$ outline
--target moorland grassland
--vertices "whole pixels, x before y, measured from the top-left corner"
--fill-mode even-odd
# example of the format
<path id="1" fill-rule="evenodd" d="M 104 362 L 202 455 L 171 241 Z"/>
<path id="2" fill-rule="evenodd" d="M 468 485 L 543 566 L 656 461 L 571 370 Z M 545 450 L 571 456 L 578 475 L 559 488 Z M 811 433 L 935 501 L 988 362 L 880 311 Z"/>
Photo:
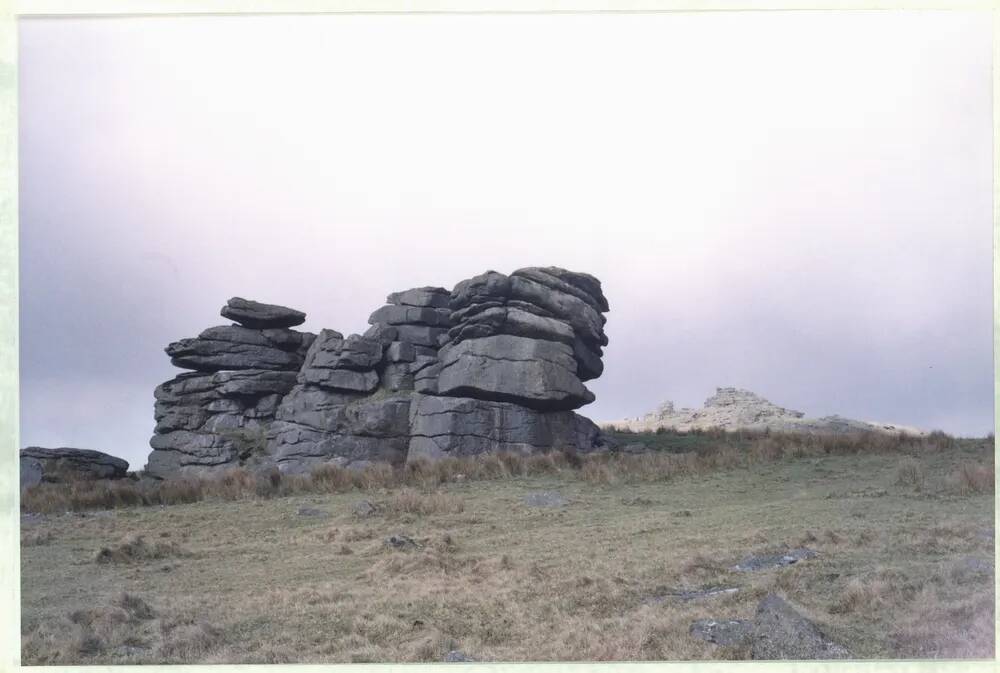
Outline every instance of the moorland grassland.
<path id="1" fill-rule="evenodd" d="M 644 443 L 649 453 L 576 458 L 558 453 L 534 456 L 492 455 L 354 472 L 327 467 L 300 477 L 235 470 L 220 478 L 157 483 L 131 480 L 34 486 L 21 496 L 22 664 L 59 664 L 361 662 L 440 661 L 452 649 L 486 661 L 745 659 L 745 647 L 720 647 L 689 636 L 689 625 L 698 618 L 749 618 L 760 598 L 772 591 L 788 598 L 856 658 L 991 658 L 994 654 L 994 438 L 768 435 L 718 432 L 618 434 L 619 443 Z M 816 557 L 785 567 L 739 573 L 731 567 L 751 553 L 780 551 L 802 545 L 817 552 Z M 671 592 L 710 587 L 737 587 L 737 592 L 685 603 Z M 560 507 L 531 507 L 524 496 L 554 490 L 567 501 Z M 409 550 L 387 546 L 385 539 L 402 533 L 416 542 Z"/>

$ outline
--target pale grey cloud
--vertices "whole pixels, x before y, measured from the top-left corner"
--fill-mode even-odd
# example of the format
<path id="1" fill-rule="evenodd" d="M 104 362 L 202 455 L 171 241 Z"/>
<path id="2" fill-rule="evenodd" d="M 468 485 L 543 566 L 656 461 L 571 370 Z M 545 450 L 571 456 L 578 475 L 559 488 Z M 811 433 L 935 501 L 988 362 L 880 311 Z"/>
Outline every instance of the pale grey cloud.
<path id="1" fill-rule="evenodd" d="M 224 322 L 217 311 L 232 294 L 287 304 L 309 312 L 306 328 L 358 332 L 389 291 L 425 284 L 449 285 L 483 270 L 554 264 L 599 275 L 611 302 L 605 375 L 590 385 L 599 399 L 584 411 L 599 420 L 642 414 L 665 398 L 696 406 L 719 385 L 743 385 L 809 414 L 837 413 L 974 434 L 993 428 L 990 25 L 975 13 L 886 12 L 536 16 L 354 16 L 24 20 L 20 33 L 22 444 L 66 444 L 105 449 L 141 466 L 152 427 L 152 387 L 176 373 L 161 350 L 167 342 Z"/>

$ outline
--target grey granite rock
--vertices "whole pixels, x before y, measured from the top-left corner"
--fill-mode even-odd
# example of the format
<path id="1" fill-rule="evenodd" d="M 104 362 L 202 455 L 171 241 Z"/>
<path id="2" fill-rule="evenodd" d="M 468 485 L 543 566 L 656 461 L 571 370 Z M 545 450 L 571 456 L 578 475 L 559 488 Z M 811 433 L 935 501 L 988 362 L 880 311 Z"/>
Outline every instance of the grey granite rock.
<path id="1" fill-rule="evenodd" d="M 129 463 L 124 460 L 96 450 L 63 447 L 57 448 L 27 447 L 20 450 L 20 460 L 27 465 L 29 482 L 37 471 L 31 461 L 37 463 L 41 471 L 41 480 L 48 482 L 65 482 L 101 479 L 119 479 L 126 476 Z"/>
<path id="2" fill-rule="evenodd" d="M 286 328 L 302 324 L 305 320 L 306 314 L 300 311 L 279 305 L 267 304 L 236 297 L 230 299 L 221 311 L 221 315 L 241 324 L 246 327 L 257 328 Z"/>
<path id="3" fill-rule="evenodd" d="M 850 658 L 851 654 L 847 648 L 829 639 L 816 624 L 806 618 L 780 597 L 774 594 L 768 594 L 759 604 L 753 622 L 751 657 L 756 660 L 806 660 Z"/>
<path id="4" fill-rule="evenodd" d="M 577 408 L 594 400 L 593 394 L 583 386 L 576 374 L 576 362 L 570 347 L 556 342 L 505 335 L 498 335 L 446 345 L 439 353 L 441 368 L 437 377 L 437 394 L 458 397 L 473 397 L 487 400 L 515 402 L 534 409 L 545 410 L 565 410 Z"/>
<path id="5" fill-rule="evenodd" d="M 393 304 L 409 306 L 439 308 L 448 308 L 451 293 L 447 288 L 426 286 L 389 294 L 386 300 L 387 304 Z"/>

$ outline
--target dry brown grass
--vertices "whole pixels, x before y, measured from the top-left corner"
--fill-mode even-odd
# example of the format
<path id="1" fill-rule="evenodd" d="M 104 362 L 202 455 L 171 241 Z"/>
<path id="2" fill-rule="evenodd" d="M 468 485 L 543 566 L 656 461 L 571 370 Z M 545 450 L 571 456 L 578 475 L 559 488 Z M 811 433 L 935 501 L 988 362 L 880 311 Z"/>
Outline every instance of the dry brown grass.
<path id="1" fill-rule="evenodd" d="M 101 548 L 94 557 L 95 563 L 131 563 L 162 559 L 187 555 L 185 551 L 173 542 L 163 542 L 147 543 L 143 535 L 134 535 L 120 544 Z"/>
<path id="2" fill-rule="evenodd" d="M 994 490 L 995 478 L 995 469 L 992 463 L 981 463 L 968 461 L 963 463 L 948 476 L 948 483 L 952 489 L 963 495 L 989 493 Z"/>
<path id="3" fill-rule="evenodd" d="M 177 507 L 138 507 L 102 513 L 26 517 L 24 535 L 50 536 L 48 545 L 22 547 L 22 656 L 25 664 L 436 662 L 454 648 L 485 661 L 741 659 L 747 650 L 718 648 L 688 636 L 689 623 L 698 618 L 751 618 L 759 598 L 776 591 L 794 601 L 834 639 L 850 647 L 857 658 L 992 657 L 992 496 L 942 490 L 945 477 L 966 464 L 987 465 L 990 449 L 963 441 L 954 450 L 913 453 L 928 477 L 920 494 L 897 480 L 905 452 L 828 454 L 817 444 L 804 459 L 794 459 L 795 444 L 778 460 L 749 460 L 745 451 L 726 446 L 678 455 L 594 456 L 576 467 L 561 458 L 514 457 L 419 466 L 405 471 L 369 475 L 367 487 L 332 471 L 322 477 L 330 491 L 316 492 L 309 476 L 267 482 L 267 489 L 304 489 L 281 497 L 210 498 Z M 178 541 L 191 555 L 95 565 L 94 552 L 103 545 L 115 548 L 138 533 L 151 541 Z M 818 551 L 817 557 L 786 568 L 741 574 L 731 567 L 745 555 L 802 545 Z M 705 601 L 648 600 L 671 590 L 737 586 L 739 592 Z M 558 491 L 571 503 L 559 508 L 526 507 L 524 496 L 539 491 Z M 383 544 L 387 536 L 410 536 L 419 546 L 403 551 Z M 360 492 L 378 507 L 370 517 L 354 515 Z M 300 507 L 320 507 L 327 517 L 299 517 Z M 120 597 L 123 589 L 150 607 Z M 236 493 L 249 484 L 233 478 Z"/>
<path id="4" fill-rule="evenodd" d="M 900 485 L 911 486 L 919 489 L 923 486 L 926 480 L 926 474 L 920 461 L 912 457 L 907 457 L 900 460 L 897 470 L 896 477 L 897 475 L 896 483 Z"/>
<path id="5" fill-rule="evenodd" d="M 916 457 L 937 455 L 955 448 L 955 439 L 940 432 L 923 437 L 874 433 L 836 435 L 708 431 L 686 433 L 660 434 L 656 437 L 694 439 L 691 450 L 680 452 L 655 451 L 639 454 L 602 454 L 578 456 L 559 451 L 530 455 L 503 453 L 429 461 L 417 460 L 396 468 L 382 462 L 357 470 L 322 464 L 307 475 L 285 475 L 274 469 L 256 473 L 239 467 L 216 476 L 200 478 L 190 476 L 159 482 L 150 479 L 42 484 L 28 488 L 22 495 L 22 511 L 45 513 L 155 505 L 167 505 L 220 500 L 266 499 L 309 493 L 322 494 L 371 491 L 408 487 L 428 491 L 453 482 L 507 479 L 537 476 L 559 476 L 599 485 L 630 484 L 670 480 L 674 478 L 735 469 L 746 469 L 759 464 L 832 455 L 878 455 L 892 453 L 912 457 L 914 462 L 902 461 L 900 478 L 913 485 L 923 481 Z M 982 493 L 993 487 L 993 464 L 971 464 L 960 467 L 950 478 L 952 489 L 964 493 Z"/>

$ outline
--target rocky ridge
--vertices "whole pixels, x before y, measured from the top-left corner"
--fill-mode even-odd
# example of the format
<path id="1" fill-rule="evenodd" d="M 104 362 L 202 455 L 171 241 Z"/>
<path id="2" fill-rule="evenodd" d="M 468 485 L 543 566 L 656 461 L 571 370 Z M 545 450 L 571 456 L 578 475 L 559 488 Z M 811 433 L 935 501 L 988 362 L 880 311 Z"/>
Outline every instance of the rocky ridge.
<path id="1" fill-rule="evenodd" d="M 625 428 L 635 431 L 654 431 L 661 427 L 678 431 L 705 430 L 712 428 L 720 428 L 724 430 L 744 430 L 815 433 L 853 433 L 868 432 L 905 433 L 913 435 L 926 434 L 922 430 L 900 425 L 860 421 L 833 415 L 816 418 L 807 418 L 803 412 L 781 407 L 750 391 L 731 387 L 719 387 L 715 394 L 707 399 L 701 409 L 682 408 L 677 410 L 672 402 L 664 402 L 654 411 L 640 417 L 610 422 L 603 425 Z"/>
<path id="2" fill-rule="evenodd" d="M 531 267 L 507 275 L 491 271 L 458 283 L 455 288 L 421 287 L 393 293 L 369 318 L 370 328 L 363 334 L 346 336 L 329 328 L 314 334 L 290 329 L 306 320 L 302 311 L 233 297 L 220 313 L 239 324 L 211 327 L 192 339 L 181 339 L 165 348 L 174 365 L 194 371 L 181 374 L 156 388 L 155 429 L 146 472 L 161 478 L 187 473 L 203 473 L 236 466 L 277 466 L 284 472 L 303 472 L 325 463 L 358 468 L 379 460 L 391 463 L 499 451 L 533 452 L 554 449 L 585 452 L 608 448 L 598 426 L 573 411 L 595 399 L 583 382 L 601 375 L 607 302 L 596 277 L 555 267 Z"/>

